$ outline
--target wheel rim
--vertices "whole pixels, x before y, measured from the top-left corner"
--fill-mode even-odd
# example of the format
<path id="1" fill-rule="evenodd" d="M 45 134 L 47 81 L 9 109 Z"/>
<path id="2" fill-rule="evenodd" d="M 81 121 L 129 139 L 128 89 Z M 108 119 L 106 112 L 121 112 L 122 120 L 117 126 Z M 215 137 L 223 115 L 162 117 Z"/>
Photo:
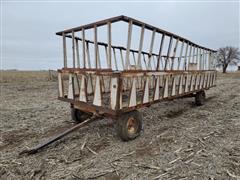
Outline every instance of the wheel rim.
<path id="1" fill-rule="evenodd" d="M 128 134 L 133 135 L 137 132 L 138 127 L 138 123 L 136 119 L 132 117 L 131 116 L 128 120 L 127 125 Z"/>

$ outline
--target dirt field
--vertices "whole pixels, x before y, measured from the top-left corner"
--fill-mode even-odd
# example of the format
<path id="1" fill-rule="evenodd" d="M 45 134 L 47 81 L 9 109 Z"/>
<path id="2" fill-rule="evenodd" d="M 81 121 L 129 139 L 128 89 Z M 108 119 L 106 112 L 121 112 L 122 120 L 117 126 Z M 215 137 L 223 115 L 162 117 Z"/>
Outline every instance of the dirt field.
<path id="1" fill-rule="evenodd" d="M 195 107 L 193 98 L 183 99 L 159 103 L 148 108 L 141 110 L 144 118 L 144 131 L 136 140 L 129 142 L 122 142 L 116 134 L 114 122 L 110 119 L 104 119 L 93 123 L 67 136 L 36 154 L 28 156 L 18 156 L 19 152 L 38 143 L 62 130 L 70 127 L 73 123 L 70 119 L 70 109 L 68 104 L 57 100 L 57 81 L 47 81 L 47 72 L 1 72 L 0 122 L 0 131 L 1 135 L 0 144 L 1 159 L 0 164 L 0 179 L 24 179 L 53 179 L 148 179 L 212 179 L 240 179 L 240 73 L 235 73 L 223 75 L 218 74 L 217 87 L 207 91 L 207 103 L 203 106 Z M 84 141 L 86 144 L 83 148 Z"/>

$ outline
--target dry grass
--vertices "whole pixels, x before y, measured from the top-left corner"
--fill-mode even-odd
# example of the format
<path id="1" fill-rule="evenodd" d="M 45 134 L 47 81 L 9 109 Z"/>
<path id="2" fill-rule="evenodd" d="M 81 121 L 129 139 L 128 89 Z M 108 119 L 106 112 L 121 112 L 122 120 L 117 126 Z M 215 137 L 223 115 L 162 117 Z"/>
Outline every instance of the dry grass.
<path id="1" fill-rule="evenodd" d="M 234 72 L 227 73 L 223 73 L 219 72 L 218 75 L 217 73 L 218 77 L 222 78 L 226 77 L 233 78 L 239 78 L 240 76 L 240 71 L 236 71 Z"/>
<path id="2" fill-rule="evenodd" d="M 4 83 L 9 82 L 16 82 L 16 81 L 20 82 L 24 82 L 29 80 L 34 81 L 45 80 L 49 79 L 49 71 L 18 71 L 10 70 L 8 71 L 0 71 L 0 82 Z"/>

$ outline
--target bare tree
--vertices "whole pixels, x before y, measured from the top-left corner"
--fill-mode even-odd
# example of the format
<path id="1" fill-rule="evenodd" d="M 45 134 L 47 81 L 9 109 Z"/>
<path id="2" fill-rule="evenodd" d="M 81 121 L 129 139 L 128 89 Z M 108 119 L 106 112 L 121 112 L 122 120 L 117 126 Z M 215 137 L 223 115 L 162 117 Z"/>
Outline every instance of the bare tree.
<path id="1" fill-rule="evenodd" d="M 240 60 L 240 52 L 238 48 L 228 46 L 226 47 L 221 48 L 218 50 L 217 57 L 217 67 L 222 67 L 222 72 L 225 73 L 226 73 L 226 68 L 227 70 L 228 65 L 237 65 L 237 64 Z"/>

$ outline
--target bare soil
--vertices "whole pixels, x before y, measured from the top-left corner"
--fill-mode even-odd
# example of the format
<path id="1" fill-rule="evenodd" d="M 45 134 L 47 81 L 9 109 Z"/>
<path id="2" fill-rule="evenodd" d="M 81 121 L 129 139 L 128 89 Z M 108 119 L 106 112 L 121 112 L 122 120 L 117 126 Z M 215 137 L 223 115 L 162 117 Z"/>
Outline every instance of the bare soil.
<path id="1" fill-rule="evenodd" d="M 122 142 L 116 133 L 114 120 L 108 119 L 96 121 L 78 130 L 58 141 L 36 154 L 18 156 L 20 151 L 33 146 L 73 125 L 70 116 L 70 109 L 69 104 L 57 100 L 57 82 L 47 80 L 48 72 L 1 72 L 0 121 L 0 150 L 1 154 L 0 165 L 0 179 L 49 179 L 121 179 L 228 179 L 240 179 L 240 73 L 219 74 L 216 87 L 207 91 L 207 99 L 205 105 L 198 107 L 194 105 L 194 98 L 179 99 L 171 101 L 158 103 L 148 108 L 141 109 L 144 119 L 144 130 L 138 138 L 129 142 Z M 85 141 L 85 146 L 81 149 Z"/>

